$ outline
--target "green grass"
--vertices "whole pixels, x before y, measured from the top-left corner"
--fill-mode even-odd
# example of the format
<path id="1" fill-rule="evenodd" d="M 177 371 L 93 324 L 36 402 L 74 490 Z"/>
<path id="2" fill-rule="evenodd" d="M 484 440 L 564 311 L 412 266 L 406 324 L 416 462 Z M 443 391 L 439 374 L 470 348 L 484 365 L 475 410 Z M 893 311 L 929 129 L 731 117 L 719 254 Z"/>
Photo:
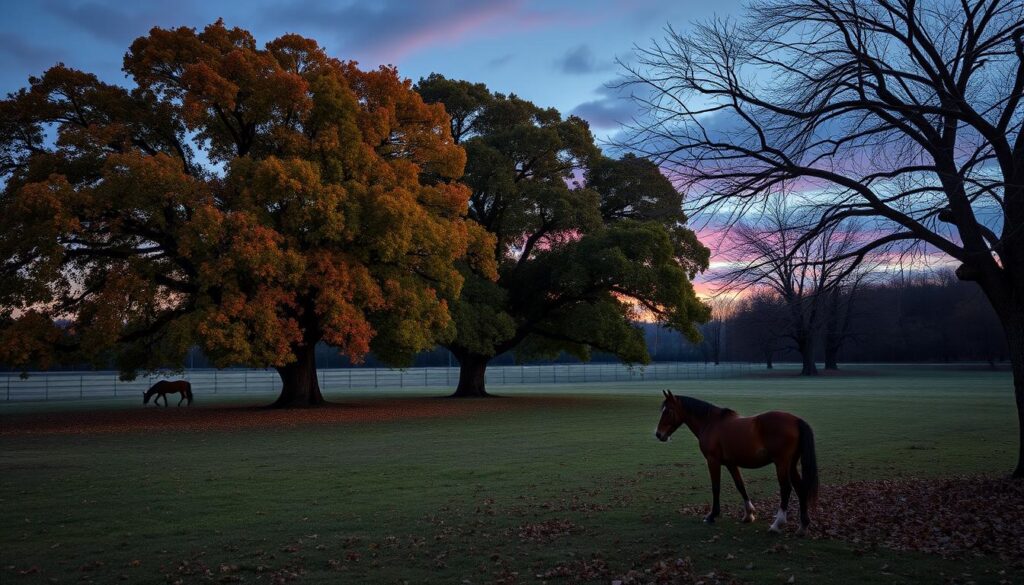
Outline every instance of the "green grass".
<path id="1" fill-rule="evenodd" d="M 766 409 L 787 409 L 807 419 L 815 429 L 824 485 L 874 478 L 1009 472 L 1015 456 L 1015 420 L 1009 374 L 942 369 L 876 368 L 876 373 L 815 379 L 780 378 L 499 388 L 510 406 L 501 412 L 464 417 L 253 430 L 111 435 L 9 436 L 0 439 L 0 581 L 6 584 L 63 582 L 196 583 L 235 579 L 268 584 L 295 571 L 299 583 L 491 582 L 514 571 L 526 583 L 560 563 L 600 555 L 617 575 L 665 556 L 690 557 L 701 572 L 723 569 L 753 583 L 844 583 L 943 582 L 945 574 L 980 583 L 998 582 L 999 561 L 985 558 L 954 562 L 916 554 L 860 549 L 856 543 L 780 538 L 787 548 L 771 550 L 781 540 L 764 532 L 778 497 L 772 469 L 746 471 L 749 491 L 762 512 L 755 526 L 739 524 L 739 498 L 727 481 L 723 488 L 724 518 L 712 528 L 679 511 L 682 506 L 709 500 L 708 479 L 694 439 L 683 430 L 667 445 L 652 438 L 663 386 L 751 414 Z M 573 533 L 543 543 L 521 539 L 516 527 L 550 520 L 571 520 Z M 578 397 L 545 409 L 516 407 L 517 396 L 536 393 Z M 68 407 L 38 405 L 0 408 L 0 424 L 30 410 Z"/>

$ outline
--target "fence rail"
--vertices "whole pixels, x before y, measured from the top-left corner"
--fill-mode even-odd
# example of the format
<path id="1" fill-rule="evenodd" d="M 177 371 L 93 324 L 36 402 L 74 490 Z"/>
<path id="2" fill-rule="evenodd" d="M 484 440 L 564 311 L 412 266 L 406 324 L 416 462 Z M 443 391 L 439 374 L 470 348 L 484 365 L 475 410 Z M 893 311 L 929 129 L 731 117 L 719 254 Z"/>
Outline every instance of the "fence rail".
<path id="1" fill-rule="evenodd" d="M 280 390 L 280 379 L 275 370 L 259 369 L 191 369 L 178 374 L 143 376 L 129 382 L 119 380 L 116 372 L 91 371 L 83 372 L 38 372 L 23 378 L 18 373 L 0 374 L 0 401 L 80 400 L 137 397 L 156 381 L 163 379 L 186 379 L 191 381 L 194 395 L 237 394 L 274 394 Z M 532 384 L 579 384 L 598 382 L 717 378 L 737 377 L 749 374 L 755 367 L 749 363 L 724 363 L 719 365 L 690 362 L 670 362 L 631 367 L 620 364 L 564 364 L 521 366 L 491 366 L 486 371 L 486 383 L 490 386 Z M 364 390 L 378 388 L 403 388 L 452 387 L 458 382 L 459 368 L 407 368 L 406 369 L 364 368 L 320 369 L 318 373 L 321 389 L 327 394 L 350 390 Z"/>

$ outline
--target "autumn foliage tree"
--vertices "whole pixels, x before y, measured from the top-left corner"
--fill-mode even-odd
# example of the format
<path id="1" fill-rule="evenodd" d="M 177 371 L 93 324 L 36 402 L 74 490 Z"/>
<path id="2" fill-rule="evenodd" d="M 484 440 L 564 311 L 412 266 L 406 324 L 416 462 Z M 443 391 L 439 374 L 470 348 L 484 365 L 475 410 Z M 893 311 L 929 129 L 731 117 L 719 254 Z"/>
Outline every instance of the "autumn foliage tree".
<path id="1" fill-rule="evenodd" d="M 277 406 L 316 405 L 323 401 L 316 376 L 314 345 L 324 340 L 357 360 L 370 351 L 396 363 L 454 334 L 445 298 L 457 297 L 464 281 L 454 263 L 460 259 L 486 278 L 493 273 L 489 236 L 465 218 L 469 189 L 455 181 L 464 173 L 465 153 L 451 137 L 449 119 L 441 105 L 428 105 L 392 67 L 363 72 L 355 64 L 331 58 L 312 40 L 288 34 L 260 47 L 249 32 L 217 22 L 203 29 L 155 29 L 131 45 L 123 66 L 135 85 L 131 89 L 105 84 L 90 74 L 57 65 L 0 104 L 0 172 L 5 183 L 0 201 L 0 361 L 9 365 L 45 367 L 59 361 L 117 363 L 124 375 L 181 363 L 189 347 L 197 341 L 218 365 L 275 366 L 283 381 Z"/>
<path id="2" fill-rule="evenodd" d="M 689 279 L 708 264 L 708 252 L 685 225 L 681 195 L 649 161 L 630 156 L 617 160 L 601 155 L 585 121 L 575 117 L 562 118 L 555 109 L 544 109 L 517 97 L 491 93 L 484 86 L 433 75 L 419 81 L 417 89 L 427 102 L 443 103 L 451 116 L 452 133 L 466 149 L 468 159 L 464 181 L 471 190 L 468 218 L 494 237 L 489 258 L 498 265 L 497 281 L 470 264 L 462 266 L 466 284 L 451 308 L 457 335 L 446 344 L 460 363 L 460 377 L 455 396 L 485 396 L 486 365 L 496 355 L 513 350 L 519 359 L 554 356 L 565 350 L 586 360 L 594 350 L 611 353 L 628 362 L 645 363 L 650 360 L 642 332 L 634 323 L 639 319 L 652 319 L 681 331 L 694 341 L 699 337 L 694 324 L 706 320 L 709 310 L 696 296 Z"/>

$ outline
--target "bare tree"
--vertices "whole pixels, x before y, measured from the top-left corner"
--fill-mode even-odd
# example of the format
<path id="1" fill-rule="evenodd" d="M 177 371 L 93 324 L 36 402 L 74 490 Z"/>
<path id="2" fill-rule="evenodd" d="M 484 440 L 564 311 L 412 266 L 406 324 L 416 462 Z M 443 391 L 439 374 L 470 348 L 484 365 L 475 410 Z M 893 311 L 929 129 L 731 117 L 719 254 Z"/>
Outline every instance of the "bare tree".
<path id="1" fill-rule="evenodd" d="M 720 365 L 724 348 L 727 324 L 735 314 L 735 298 L 730 295 L 717 295 L 706 301 L 711 308 L 711 316 L 708 322 L 700 328 L 704 338 L 700 347 L 706 362 L 710 360 L 716 365 Z"/>
<path id="2" fill-rule="evenodd" d="M 823 340 L 824 370 L 838 370 L 838 356 L 844 344 L 853 337 L 853 326 L 857 298 L 861 286 L 871 273 L 864 265 L 860 264 L 840 283 L 829 292 L 825 304 L 825 320 Z"/>
<path id="3" fill-rule="evenodd" d="M 816 340 L 820 331 L 827 298 L 831 291 L 843 287 L 849 277 L 857 271 L 859 264 L 852 259 L 832 260 L 855 248 L 858 231 L 854 225 L 835 225 L 810 237 L 805 235 L 806 214 L 783 197 L 773 197 L 758 219 L 738 222 L 727 238 L 730 249 L 727 253 L 737 266 L 716 280 L 720 289 L 732 291 L 763 287 L 773 292 L 785 305 L 788 322 L 785 335 L 802 358 L 802 375 L 818 374 L 815 358 Z"/>
<path id="4" fill-rule="evenodd" d="M 689 186 L 691 200 L 698 209 L 735 219 L 776 192 L 804 192 L 818 217 L 807 238 L 853 217 L 872 221 L 875 237 L 847 255 L 855 260 L 877 248 L 897 243 L 918 243 L 925 252 L 939 252 L 961 263 L 956 275 L 978 283 L 999 316 L 1011 352 L 1021 448 L 1013 476 L 1024 477 L 1024 139 L 1021 102 L 1024 91 L 1024 0 L 764 0 L 753 3 L 744 22 L 715 21 L 698 26 L 687 36 L 670 29 L 665 40 L 639 52 L 639 59 L 629 67 L 647 114 L 641 116 L 627 145 L 662 164 Z"/>

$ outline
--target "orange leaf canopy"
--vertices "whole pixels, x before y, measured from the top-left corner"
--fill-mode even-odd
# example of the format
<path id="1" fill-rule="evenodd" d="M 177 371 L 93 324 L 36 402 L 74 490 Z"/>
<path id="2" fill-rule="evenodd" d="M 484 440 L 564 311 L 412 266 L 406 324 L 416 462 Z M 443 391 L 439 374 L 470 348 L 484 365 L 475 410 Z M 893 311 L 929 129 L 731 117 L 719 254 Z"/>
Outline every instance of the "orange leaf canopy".
<path id="1" fill-rule="evenodd" d="M 487 234 L 464 220 L 469 192 L 458 181 L 465 163 L 465 152 L 453 141 L 443 106 L 426 104 L 393 67 L 363 72 L 355 64 L 331 58 L 312 40 L 288 34 L 260 48 L 250 33 L 218 22 L 203 29 L 155 29 L 132 44 L 123 67 L 138 86 L 130 90 L 101 83 L 94 76 L 58 65 L 0 104 L 0 172 L 6 180 L 0 208 L 0 256 L 6 258 L 0 289 L 0 361 L 13 365 L 45 364 L 54 359 L 114 361 L 127 373 L 181 362 L 189 346 L 198 341 L 218 365 L 283 366 L 295 360 L 297 351 L 326 340 L 357 360 L 372 349 L 396 362 L 452 334 L 446 299 L 456 298 L 463 282 L 455 263 L 469 254 L 485 273 L 495 273 L 482 251 L 494 247 Z"/>

